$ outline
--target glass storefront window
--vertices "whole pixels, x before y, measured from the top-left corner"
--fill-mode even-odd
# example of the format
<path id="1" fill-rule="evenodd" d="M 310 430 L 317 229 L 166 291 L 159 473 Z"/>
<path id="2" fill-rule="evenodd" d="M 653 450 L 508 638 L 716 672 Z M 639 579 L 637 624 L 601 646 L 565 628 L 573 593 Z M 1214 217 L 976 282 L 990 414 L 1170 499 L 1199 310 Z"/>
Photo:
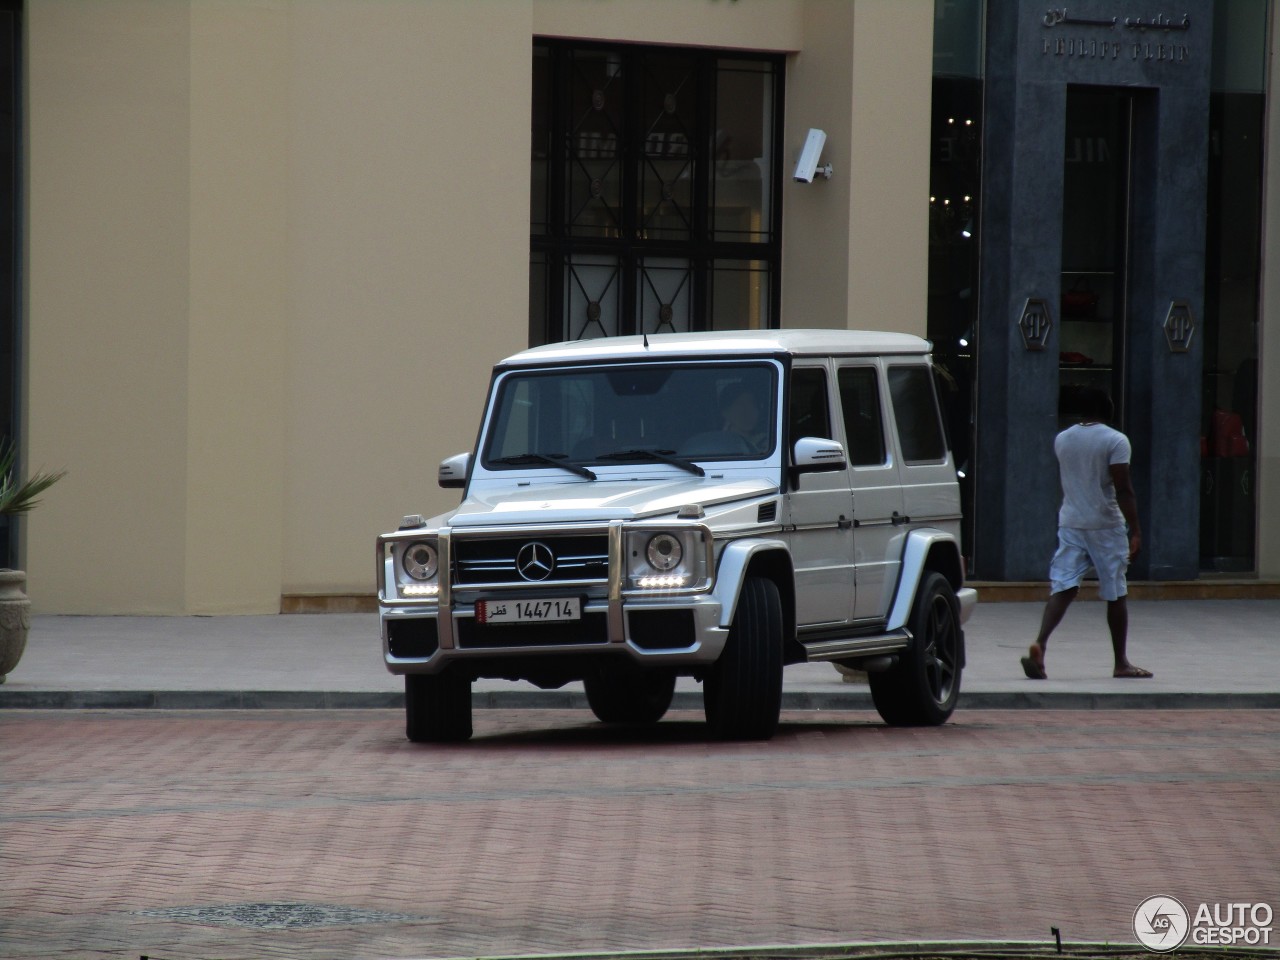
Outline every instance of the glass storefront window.
<path id="1" fill-rule="evenodd" d="M 715 239 L 756 242 L 770 239 L 772 228 L 771 206 L 772 174 L 773 64 L 768 61 L 723 60 L 718 64 L 714 139 L 713 226 Z"/>
<path id="2" fill-rule="evenodd" d="M 959 471 L 963 503 L 962 538 L 966 556 L 973 556 L 974 398 L 978 320 L 979 256 L 983 80 L 959 76 L 934 76 L 931 131 L 930 192 L 927 203 L 929 221 L 928 330 L 939 374 L 938 386 L 947 434 Z"/>
<path id="3" fill-rule="evenodd" d="M 664 52 L 645 57 L 641 67 L 639 117 L 643 130 L 640 152 L 642 158 L 637 179 L 639 231 L 647 239 L 690 240 L 694 233 L 694 175 L 697 110 L 697 65 L 694 57 L 686 53 Z"/>
<path id="4" fill-rule="evenodd" d="M 1127 325 L 1127 284 L 1131 162 L 1129 156 L 1137 93 L 1104 87 L 1068 86 L 1063 157 L 1062 269 L 1059 297 L 1059 428 L 1064 428 L 1079 417 L 1081 390 L 1101 390 L 1114 400 L 1116 425 L 1124 424 L 1124 347 Z"/>
<path id="5" fill-rule="evenodd" d="M 985 0 L 935 0 L 934 30 L 933 75 L 937 77 L 980 79 L 983 75 L 985 15 Z"/>
<path id="6" fill-rule="evenodd" d="M 778 207 L 782 57 L 640 45 L 609 45 L 540 39 L 534 43 L 531 154 L 531 343 L 626 334 L 777 326 L 781 253 Z"/>
<path id="7" fill-rule="evenodd" d="M 625 84 L 621 58 L 607 51 L 574 51 L 567 63 L 569 120 L 563 140 L 566 162 L 564 168 L 566 202 L 564 214 L 566 232 L 578 237 L 618 237 L 622 228 L 622 182 L 624 167 L 621 151 Z"/>
<path id="8" fill-rule="evenodd" d="M 585 254 L 579 254 L 568 257 L 565 267 L 565 285 L 567 289 L 568 313 L 575 323 L 566 339 L 583 339 L 618 335 L 622 294 L 619 262 L 616 257 Z"/>
<path id="9" fill-rule="evenodd" d="M 1256 489 L 1258 421 L 1258 326 L 1260 311 L 1265 112 L 1265 59 L 1268 4 L 1260 0 L 1215 4 L 1210 127 L 1205 291 L 1203 396 L 1201 435 L 1200 566 L 1205 572 L 1253 572 L 1256 568 Z"/>
<path id="10" fill-rule="evenodd" d="M 767 262 L 756 260 L 716 260 L 712 266 L 711 295 L 711 329 L 720 330 L 768 328 L 768 305 L 770 301 L 771 271 Z"/>
<path id="11" fill-rule="evenodd" d="M 641 333 L 687 332 L 692 329 L 692 266 L 689 260 L 673 258 L 649 257 L 640 262 L 640 281 L 638 288 L 637 317 Z"/>

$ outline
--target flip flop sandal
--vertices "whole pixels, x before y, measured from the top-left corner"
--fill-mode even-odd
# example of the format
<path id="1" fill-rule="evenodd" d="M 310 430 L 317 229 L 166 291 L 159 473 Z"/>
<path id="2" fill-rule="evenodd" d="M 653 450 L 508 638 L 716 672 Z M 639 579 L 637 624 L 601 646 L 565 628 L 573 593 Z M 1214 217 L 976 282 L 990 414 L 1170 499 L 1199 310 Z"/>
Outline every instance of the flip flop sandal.
<path id="1" fill-rule="evenodd" d="M 1025 674 L 1028 678 L 1042 680 L 1048 678 L 1043 663 L 1036 660 L 1029 656 L 1023 656 L 1020 661 Z"/>
<path id="2" fill-rule="evenodd" d="M 1154 676 L 1152 672 L 1136 666 L 1130 665 L 1120 672 L 1113 672 L 1113 678 L 1150 678 Z"/>

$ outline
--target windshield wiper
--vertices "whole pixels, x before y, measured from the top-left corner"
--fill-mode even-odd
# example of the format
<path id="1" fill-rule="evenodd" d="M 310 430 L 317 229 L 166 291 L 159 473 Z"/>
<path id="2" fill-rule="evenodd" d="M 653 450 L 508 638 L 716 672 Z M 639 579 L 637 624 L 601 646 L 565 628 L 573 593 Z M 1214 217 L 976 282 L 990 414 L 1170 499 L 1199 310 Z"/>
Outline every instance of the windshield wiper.
<path id="1" fill-rule="evenodd" d="M 689 460 L 671 455 L 675 451 L 648 449 L 632 449 L 600 455 L 593 459 L 604 460 L 630 460 L 642 458 L 648 458 L 674 466 L 701 477 L 705 475 L 705 470 L 697 464 Z"/>
<path id="2" fill-rule="evenodd" d="M 567 454 L 546 454 L 534 452 L 520 454 L 490 459 L 491 463 L 516 465 L 534 463 L 543 463 L 561 468 L 589 480 L 595 481 L 598 477 L 594 472 L 576 463 L 566 462 Z"/>

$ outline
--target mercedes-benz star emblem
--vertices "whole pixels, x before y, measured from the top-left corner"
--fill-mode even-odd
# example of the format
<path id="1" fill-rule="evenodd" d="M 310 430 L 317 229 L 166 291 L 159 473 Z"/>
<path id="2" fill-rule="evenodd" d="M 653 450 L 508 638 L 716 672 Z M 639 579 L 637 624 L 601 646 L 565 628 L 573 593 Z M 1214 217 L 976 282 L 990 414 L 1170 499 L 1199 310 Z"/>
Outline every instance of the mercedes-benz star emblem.
<path id="1" fill-rule="evenodd" d="M 542 581 L 547 579 L 553 571 L 555 566 L 555 560 L 553 552 L 546 544 L 534 541 L 526 544 L 518 551 L 516 559 L 516 567 L 521 577 L 528 581 Z"/>

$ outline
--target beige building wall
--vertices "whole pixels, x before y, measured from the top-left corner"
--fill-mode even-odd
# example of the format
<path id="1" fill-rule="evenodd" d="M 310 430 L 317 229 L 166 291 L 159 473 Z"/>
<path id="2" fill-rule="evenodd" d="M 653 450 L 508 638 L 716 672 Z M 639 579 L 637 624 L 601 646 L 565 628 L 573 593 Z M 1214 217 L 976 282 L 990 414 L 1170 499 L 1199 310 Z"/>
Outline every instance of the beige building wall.
<path id="1" fill-rule="evenodd" d="M 288 8 L 279 0 L 251 5 L 195 3 L 190 8 L 190 96 L 189 299 L 187 356 L 171 359 L 185 363 L 187 374 L 185 519 L 184 552 L 172 558 L 185 575 L 184 612 L 268 611 L 278 607 L 283 546 L 280 521 L 286 466 L 284 456 L 287 347 L 289 208 L 290 57 Z"/>
<path id="2" fill-rule="evenodd" d="M 780 52 L 799 50 L 803 35 L 803 11 L 811 0 L 613 0 L 532 0 L 534 35 L 595 40 L 650 43 Z"/>
<path id="3" fill-rule="evenodd" d="M 833 178 L 808 184 L 793 182 L 788 167 L 784 195 L 783 325 L 880 329 L 926 335 L 928 235 L 929 138 L 931 103 L 933 4 L 885 0 L 808 0 L 803 7 L 803 47 L 789 65 L 785 162 L 795 164 L 809 127 L 824 129 L 828 137 L 822 160 L 833 165 Z"/>
<path id="4" fill-rule="evenodd" d="M 33 2 L 26 5 L 28 153 L 25 426 L 29 464 L 70 471 L 26 522 L 24 563 L 35 610 L 77 612 L 172 612 L 184 609 L 186 588 L 188 441 L 188 368 L 191 332 L 190 10 L 185 3 L 119 1 L 106 3 Z"/>
<path id="5" fill-rule="evenodd" d="M 36 610 L 71 613 L 260 613 L 278 610 L 282 595 L 371 593 L 373 537 L 408 512 L 439 513 L 457 500 L 434 485 L 438 461 L 473 444 L 491 363 L 526 345 L 531 37 L 541 35 L 788 51 L 783 298 L 785 325 L 870 325 L 924 332 L 931 5 L 875 0 L 491 0 L 30 0 L 26 6 L 27 126 L 26 424 L 29 464 L 70 471 L 27 522 L 24 559 Z M 789 171 L 809 126 L 826 128 L 835 180 L 792 184 Z"/>
<path id="6" fill-rule="evenodd" d="M 373 538 L 411 512 L 435 513 L 457 503 L 456 493 L 441 491 L 434 482 L 442 456 L 472 448 L 493 361 L 527 346 L 531 25 L 529 3 L 307 1 L 293 5 L 289 360 L 283 372 L 288 392 L 282 594 L 373 592 Z"/>

